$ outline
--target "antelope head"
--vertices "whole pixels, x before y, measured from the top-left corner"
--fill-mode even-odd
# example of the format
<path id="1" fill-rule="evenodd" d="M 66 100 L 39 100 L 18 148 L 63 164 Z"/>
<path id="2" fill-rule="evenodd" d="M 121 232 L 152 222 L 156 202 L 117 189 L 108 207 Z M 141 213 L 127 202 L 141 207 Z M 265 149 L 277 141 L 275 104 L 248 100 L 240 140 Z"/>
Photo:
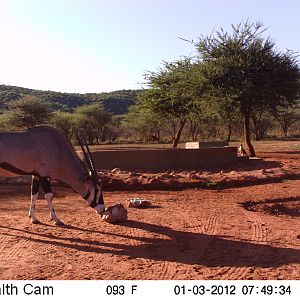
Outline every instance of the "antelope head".
<path id="1" fill-rule="evenodd" d="M 100 182 L 95 166 L 89 147 L 84 136 L 80 139 L 76 131 L 75 132 L 76 136 L 88 166 L 88 174 L 84 177 L 84 182 L 87 188 L 87 194 L 83 197 L 88 203 L 91 207 L 95 209 L 98 214 L 102 214 L 105 209 L 104 201 L 102 191 L 102 185 Z"/>

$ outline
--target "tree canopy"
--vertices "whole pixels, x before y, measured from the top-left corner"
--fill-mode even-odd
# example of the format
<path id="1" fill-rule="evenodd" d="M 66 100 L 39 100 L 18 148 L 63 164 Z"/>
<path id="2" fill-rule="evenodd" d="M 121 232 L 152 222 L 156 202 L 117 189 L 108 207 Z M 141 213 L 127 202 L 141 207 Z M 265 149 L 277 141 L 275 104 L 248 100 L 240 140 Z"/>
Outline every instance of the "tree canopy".
<path id="1" fill-rule="evenodd" d="M 148 108 L 154 112 L 161 115 L 167 120 L 170 116 L 178 120 L 179 125 L 173 140 L 173 147 L 177 147 L 183 127 L 186 124 L 188 115 L 196 110 L 198 105 L 198 99 L 195 87 L 200 82 L 194 79 L 199 78 L 199 74 L 194 73 L 194 65 L 191 58 L 185 58 L 171 63 L 164 62 L 164 68 L 160 68 L 157 72 L 151 72 L 145 75 L 150 88 L 142 93 L 139 98 L 139 104 Z"/>
<path id="2" fill-rule="evenodd" d="M 108 124 L 111 120 L 112 114 L 106 111 L 101 105 L 97 104 L 89 104 L 91 105 L 86 105 L 79 107 L 75 110 L 74 119 L 74 126 L 85 135 L 88 140 L 90 144 L 99 143 L 100 141 L 105 139 L 106 129 Z"/>
<path id="3" fill-rule="evenodd" d="M 244 130 L 245 140 L 250 152 L 250 156 L 255 156 L 255 152 L 250 140 L 250 116 L 258 108 L 262 108 L 265 110 L 274 110 L 294 104 L 299 95 L 299 67 L 295 55 L 291 52 L 279 52 L 275 47 L 275 43 L 269 38 L 263 38 L 264 27 L 260 22 L 254 23 L 244 22 L 232 27 L 232 33 L 226 32 L 222 29 L 207 37 L 201 37 L 199 41 L 196 45 L 199 55 L 200 63 L 206 65 L 205 74 L 207 81 L 206 99 L 219 102 L 223 108 L 233 107 L 238 109 L 244 119 Z"/>
<path id="4" fill-rule="evenodd" d="M 7 121 L 11 128 L 22 129 L 33 127 L 37 125 L 48 123 L 52 116 L 52 111 L 48 103 L 31 96 L 27 96 L 18 100 L 12 101 L 9 104 L 9 111 L 7 115 L 6 121 Z"/>

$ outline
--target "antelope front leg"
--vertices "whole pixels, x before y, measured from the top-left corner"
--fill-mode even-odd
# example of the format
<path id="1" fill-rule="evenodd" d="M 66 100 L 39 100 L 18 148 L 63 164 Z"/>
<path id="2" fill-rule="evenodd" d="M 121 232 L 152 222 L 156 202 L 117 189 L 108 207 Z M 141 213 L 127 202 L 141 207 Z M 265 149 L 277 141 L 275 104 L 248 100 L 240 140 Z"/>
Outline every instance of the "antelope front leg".
<path id="1" fill-rule="evenodd" d="M 53 193 L 47 193 L 46 192 L 45 197 L 48 203 L 48 206 L 50 213 L 51 220 L 53 220 L 55 224 L 55 225 L 59 225 L 60 226 L 65 225 L 57 218 L 52 201 L 53 197 Z"/>
<path id="2" fill-rule="evenodd" d="M 37 201 L 39 190 L 39 186 L 40 182 L 38 177 L 34 176 L 32 176 L 31 191 L 31 202 L 29 212 L 29 218 L 30 218 L 32 223 L 35 224 L 40 224 L 39 220 L 36 218 L 35 213 L 36 199 Z"/>
<path id="3" fill-rule="evenodd" d="M 50 183 L 48 179 L 44 177 L 41 179 L 42 186 L 45 194 L 45 199 L 47 200 L 48 206 L 50 213 L 51 220 L 53 220 L 56 226 L 57 225 L 61 226 L 64 224 L 57 218 L 52 201 L 53 199 L 53 194 L 52 192 Z"/>

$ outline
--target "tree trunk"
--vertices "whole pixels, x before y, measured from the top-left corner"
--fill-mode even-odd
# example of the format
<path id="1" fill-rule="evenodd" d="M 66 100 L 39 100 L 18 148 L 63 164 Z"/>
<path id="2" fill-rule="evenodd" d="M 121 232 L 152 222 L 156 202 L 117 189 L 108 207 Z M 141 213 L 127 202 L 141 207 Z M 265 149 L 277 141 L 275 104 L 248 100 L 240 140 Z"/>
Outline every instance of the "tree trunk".
<path id="1" fill-rule="evenodd" d="M 288 129 L 286 128 L 285 127 L 283 131 L 284 133 L 284 137 L 287 138 L 288 134 Z"/>
<path id="2" fill-rule="evenodd" d="M 190 131 L 189 134 L 190 137 L 193 142 L 197 141 L 198 135 L 198 128 L 199 126 L 195 120 L 195 122 L 191 119 L 189 119 L 190 128 L 189 131 Z"/>
<path id="3" fill-rule="evenodd" d="M 252 144 L 251 143 L 250 126 L 250 117 L 248 113 L 247 113 L 245 114 L 244 115 L 244 130 L 245 142 L 247 146 L 250 153 L 250 157 L 254 157 L 256 156 L 254 148 Z"/>
<path id="4" fill-rule="evenodd" d="M 182 131 L 186 122 L 186 119 L 180 121 L 180 126 L 177 131 L 174 137 L 173 144 L 173 148 L 177 148 L 177 146 L 179 142 Z"/>
<path id="5" fill-rule="evenodd" d="M 255 140 L 258 141 L 261 139 L 260 137 L 259 122 L 257 118 L 253 115 L 252 118 L 253 123 L 254 127 L 255 136 Z"/>
<path id="6" fill-rule="evenodd" d="M 227 125 L 228 129 L 227 141 L 230 142 L 231 140 L 232 128 L 231 124 L 228 123 Z"/>
<path id="7" fill-rule="evenodd" d="M 157 138 L 157 139 L 158 144 L 161 140 L 161 134 L 160 129 L 158 129 L 156 130 Z"/>
<path id="8" fill-rule="evenodd" d="M 259 130 L 259 129 L 256 128 L 255 131 L 255 139 L 256 141 L 260 141 L 261 139 L 261 134 Z"/>
<path id="9" fill-rule="evenodd" d="M 287 137 L 288 133 L 289 126 L 286 124 L 288 123 L 283 120 L 282 124 L 282 128 L 284 135 L 285 139 Z"/>

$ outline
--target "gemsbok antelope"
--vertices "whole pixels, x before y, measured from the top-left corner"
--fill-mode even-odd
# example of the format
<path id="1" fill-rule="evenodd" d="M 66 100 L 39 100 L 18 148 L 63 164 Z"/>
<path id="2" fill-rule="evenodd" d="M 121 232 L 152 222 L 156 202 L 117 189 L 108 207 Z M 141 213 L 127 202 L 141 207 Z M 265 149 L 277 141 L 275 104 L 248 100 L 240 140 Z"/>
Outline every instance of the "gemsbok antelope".
<path id="1" fill-rule="evenodd" d="M 35 207 L 40 184 L 44 192 L 49 208 L 51 218 L 56 225 L 63 225 L 56 215 L 52 202 L 53 196 L 49 179 L 56 180 L 64 183 L 68 185 L 76 192 L 83 197 L 92 208 L 99 214 L 103 213 L 105 209 L 101 186 L 91 154 L 87 144 L 83 137 L 83 142 L 76 132 L 75 132 L 88 166 L 89 171 L 77 155 L 73 147 L 62 130 L 48 126 L 38 126 L 27 130 L 18 132 L 0 133 L 0 167 L 16 174 L 23 175 L 32 175 L 31 194 L 31 201 L 29 215 L 32 223 L 40 223 L 36 217 L 35 212 Z"/>

